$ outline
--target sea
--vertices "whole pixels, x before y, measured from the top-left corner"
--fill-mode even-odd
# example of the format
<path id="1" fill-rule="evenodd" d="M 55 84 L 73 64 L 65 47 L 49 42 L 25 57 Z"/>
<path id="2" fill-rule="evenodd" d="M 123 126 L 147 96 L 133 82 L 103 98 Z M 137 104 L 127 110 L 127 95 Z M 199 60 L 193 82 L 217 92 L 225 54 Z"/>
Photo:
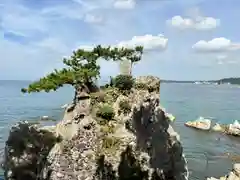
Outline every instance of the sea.
<path id="1" fill-rule="evenodd" d="M 225 154 L 228 153 L 232 156 L 240 155 L 240 137 L 234 137 L 223 135 L 219 133 L 201 131 L 189 128 L 184 126 L 185 121 L 194 120 L 201 116 L 206 118 L 210 118 L 215 122 L 228 124 L 240 119 L 240 87 L 235 85 L 211 85 L 191 84 L 169 83 L 162 83 L 160 90 L 160 101 L 167 111 L 176 117 L 176 121 L 172 123 L 175 130 L 180 134 L 180 138 L 183 146 L 184 153 L 188 162 L 188 166 L 190 174 L 190 180 L 202 180 L 212 176 L 219 177 L 224 175 L 232 169 L 232 164 L 238 162 Z M 0 81 L 0 149 L 4 149 L 4 144 L 8 136 L 10 127 L 20 120 L 39 121 L 41 116 L 48 116 L 56 121 L 52 123 L 59 121 L 63 115 L 63 110 L 61 106 L 71 101 L 74 94 L 72 87 L 63 87 L 56 92 L 48 93 L 21 94 L 20 89 L 27 86 L 30 82 L 24 81 Z"/>

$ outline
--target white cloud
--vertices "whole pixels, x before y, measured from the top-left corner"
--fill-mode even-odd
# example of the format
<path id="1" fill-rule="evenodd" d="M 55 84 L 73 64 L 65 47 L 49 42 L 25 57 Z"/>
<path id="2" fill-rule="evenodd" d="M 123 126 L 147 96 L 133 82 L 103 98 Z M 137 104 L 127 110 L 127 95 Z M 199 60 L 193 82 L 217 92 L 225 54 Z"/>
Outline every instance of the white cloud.
<path id="1" fill-rule="evenodd" d="M 46 49 L 32 45 L 30 46 L 22 45 L 18 43 L 13 42 L 1 39 L 0 38 L 1 43 L 0 44 L 0 53 L 2 57 L 0 60 L 1 64 L 0 68 L 1 74 L 1 79 L 17 79 L 34 80 L 41 76 L 46 72 L 48 72 L 53 69 L 61 66 L 62 62 L 61 61 L 62 57 L 61 53 L 55 51 L 51 51 L 51 49 Z"/>
<path id="2" fill-rule="evenodd" d="M 195 29 L 200 30 L 208 30 L 218 28 L 216 27 L 220 25 L 220 20 L 218 19 L 216 19 L 212 17 L 207 17 L 203 18 L 195 23 Z"/>
<path id="3" fill-rule="evenodd" d="M 103 23 L 103 19 L 102 16 L 98 15 L 99 16 L 91 14 L 86 14 L 84 20 L 84 21 L 88 23 L 99 24 Z"/>
<path id="4" fill-rule="evenodd" d="M 228 54 L 229 55 L 223 54 L 219 54 L 221 55 L 217 55 L 216 60 L 218 65 L 233 64 L 239 64 L 239 61 L 237 53 L 236 55 L 232 55 Z"/>
<path id="5" fill-rule="evenodd" d="M 187 29 L 204 30 L 209 30 L 214 29 L 218 26 L 220 25 L 220 20 L 210 17 L 203 17 L 198 19 L 184 18 L 180 16 L 175 16 L 168 20 L 167 19 L 167 23 L 173 27 L 180 29 Z"/>
<path id="6" fill-rule="evenodd" d="M 62 6 L 64 5 L 57 5 L 59 6 L 48 7 L 44 8 L 40 13 L 40 15 L 44 16 L 50 18 L 48 17 L 62 18 L 79 19 L 79 20 L 83 19 L 84 15 L 84 13 L 87 11 L 81 7 L 77 6 L 72 6 L 68 5 Z"/>
<path id="7" fill-rule="evenodd" d="M 187 12 L 188 16 L 187 17 L 183 17 L 179 15 L 177 15 L 166 21 L 168 25 L 169 25 L 175 28 L 183 30 L 186 29 L 205 30 L 209 30 L 214 29 L 220 25 L 220 20 L 212 17 L 207 17 L 202 15 L 199 9 L 200 8 L 192 8 Z"/>
<path id="8" fill-rule="evenodd" d="M 141 36 L 136 36 L 132 37 L 132 39 L 124 41 L 120 41 L 119 43 L 115 44 L 105 44 L 102 46 L 108 46 L 110 45 L 114 47 L 121 47 L 132 48 L 136 46 L 143 46 L 145 51 L 152 50 L 163 50 L 167 48 L 168 40 L 168 39 L 161 34 L 155 36 L 148 34 Z M 81 45 L 77 47 L 80 48 L 87 50 L 92 50 L 95 45 Z"/>
<path id="9" fill-rule="evenodd" d="M 83 49 L 88 51 L 89 49 L 89 51 L 93 50 L 93 48 L 97 45 L 81 45 L 76 48 L 77 49 Z"/>
<path id="10" fill-rule="evenodd" d="M 232 41 L 223 37 L 219 37 L 221 38 L 216 38 L 209 41 L 201 40 L 194 44 L 192 47 L 194 50 L 202 52 L 209 52 L 224 51 L 239 50 L 240 48 L 240 43 L 236 43 L 230 42 Z"/>
<path id="11" fill-rule="evenodd" d="M 134 36 L 131 40 L 125 41 L 120 42 L 117 46 L 121 47 L 121 46 L 125 47 L 129 47 L 140 46 L 138 45 L 144 46 L 144 49 L 147 50 L 155 49 L 162 50 L 166 48 L 168 43 L 168 39 L 166 38 L 161 34 L 154 36 L 149 34 L 145 34 L 147 35 L 139 36 Z"/>
<path id="12" fill-rule="evenodd" d="M 234 60 L 225 61 L 221 60 L 217 60 L 217 64 L 220 65 L 224 65 L 228 64 L 228 65 L 232 64 L 236 64 L 240 63 Z"/>
<path id="13" fill-rule="evenodd" d="M 114 3 L 114 7 L 117 9 L 133 9 L 134 8 L 136 4 L 135 0 L 116 0 Z"/>
<path id="14" fill-rule="evenodd" d="M 15 33 L 24 35 L 28 36 L 32 34 L 34 32 L 32 31 L 42 32 L 46 32 L 47 30 L 47 26 L 46 22 L 43 18 L 32 11 L 20 5 L 13 5 L 9 7 L 7 6 L 6 5 L 3 9 L 2 16 L 1 14 L 2 27 L 8 31 L 15 32 Z"/>
<path id="15" fill-rule="evenodd" d="M 70 49 L 59 39 L 55 38 L 47 38 L 45 39 L 44 39 L 36 43 L 35 45 L 40 48 L 50 49 L 51 50 L 59 53 L 66 54 L 68 53 Z"/>

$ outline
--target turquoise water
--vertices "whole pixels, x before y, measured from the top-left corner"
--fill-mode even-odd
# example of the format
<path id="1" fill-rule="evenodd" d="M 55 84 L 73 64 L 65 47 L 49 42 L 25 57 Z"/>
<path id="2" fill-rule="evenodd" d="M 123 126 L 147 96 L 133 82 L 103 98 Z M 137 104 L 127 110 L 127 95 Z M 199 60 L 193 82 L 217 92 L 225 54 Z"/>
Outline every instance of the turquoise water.
<path id="1" fill-rule="evenodd" d="M 231 137 L 222 136 L 217 133 L 208 133 L 191 129 L 184 126 L 184 122 L 188 120 L 193 120 L 201 116 L 214 118 L 217 121 L 224 123 L 230 123 L 235 119 L 240 119 L 240 89 L 236 86 L 225 86 L 182 84 L 161 84 L 161 91 L 160 96 L 161 102 L 167 111 L 175 115 L 177 119 L 173 125 L 175 129 L 180 135 L 183 143 L 185 155 L 186 155 L 191 173 L 191 179 L 204 179 L 205 176 L 218 176 L 226 174 L 232 167 L 231 160 L 223 157 L 222 154 L 228 152 L 240 155 L 240 139 Z M 29 82 L 13 81 L 0 81 L 0 148 L 4 147 L 4 143 L 8 135 L 9 129 L 12 124 L 20 120 L 37 120 L 41 116 L 46 115 L 56 119 L 60 119 L 63 113 L 61 107 L 62 105 L 71 101 L 74 93 L 71 88 L 66 87 L 54 93 L 21 94 L 20 91 L 21 87 L 26 86 Z M 206 165 L 208 160 L 208 168 Z M 220 136 L 220 140 L 215 140 L 219 138 Z"/>

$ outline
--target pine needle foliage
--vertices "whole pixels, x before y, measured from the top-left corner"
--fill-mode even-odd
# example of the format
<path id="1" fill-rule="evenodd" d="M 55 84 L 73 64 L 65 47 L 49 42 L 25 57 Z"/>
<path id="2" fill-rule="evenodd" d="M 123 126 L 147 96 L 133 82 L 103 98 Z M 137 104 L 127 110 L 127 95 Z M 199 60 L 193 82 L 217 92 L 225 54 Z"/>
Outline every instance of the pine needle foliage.
<path id="1" fill-rule="evenodd" d="M 63 59 L 63 62 L 66 67 L 60 70 L 55 69 L 53 72 L 48 74 L 44 77 L 32 83 L 26 88 L 22 88 L 21 91 L 24 93 L 38 92 L 43 91 L 47 92 L 54 91 L 65 85 L 70 85 L 75 86 L 83 83 L 88 84 L 94 83 L 100 76 L 100 66 L 96 61 L 100 59 L 119 61 L 126 59 L 130 60 L 131 62 L 135 62 L 140 61 L 142 56 L 143 50 L 143 46 L 137 46 L 134 48 L 126 48 L 122 47 L 120 48 L 108 46 L 109 47 L 105 47 L 98 45 L 91 50 L 79 49 L 73 52 L 72 56 L 68 58 Z"/>

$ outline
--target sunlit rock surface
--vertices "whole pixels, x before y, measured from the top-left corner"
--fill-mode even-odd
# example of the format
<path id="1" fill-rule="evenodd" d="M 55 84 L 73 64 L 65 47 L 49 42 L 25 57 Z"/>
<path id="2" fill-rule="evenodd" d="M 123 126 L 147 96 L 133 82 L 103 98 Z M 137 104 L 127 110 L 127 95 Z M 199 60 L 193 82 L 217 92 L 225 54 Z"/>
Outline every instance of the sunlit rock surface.
<path id="1" fill-rule="evenodd" d="M 135 88 L 128 92 L 121 92 L 116 89 L 112 88 L 105 89 L 101 94 L 102 98 L 98 99 L 103 102 L 93 103 L 93 98 L 97 94 L 91 95 L 85 87 L 80 87 L 75 96 L 74 102 L 66 108 L 64 118 L 55 127 L 35 128 L 32 136 L 30 131 L 26 134 L 21 134 L 21 127 L 17 129 L 19 141 L 23 143 L 19 146 L 12 144 L 14 128 L 11 130 L 8 141 L 6 144 L 4 166 L 6 179 L 19 180 L 17 179 L 40 180 L 114 180 L 188 180 L 188 171 L 186 161 L 183 154 L 183 149 L 181 145 L 179 136 L 172 127 L 164 111 L 160 106 L 160 97 L 159 93 L 160 85 L 160 79 L 152 76 L 143 76 L 136 79 Z M 104 102 L 111 104 L 114 109 L 115 117 L 103 125 L 95 113 L 97 106 Z M 123 100 L 128 102 L 130 106 L 129 111 L 123 111 L 120 104 Z M 24 139 L 30 136 L 35 142 L 30 141 L 29 145 L 24 145 Z M 15 154 L 12 153 L 22 151 L 18 155 L 18 160 L 14 160 Z M 48 136 L 41 135 L 41 131 L 48 132 Z M 31 129 L 30 125 L 26 124 L 27 128 Z M 49 142 L 49 137 L 53 139 Z"/>

